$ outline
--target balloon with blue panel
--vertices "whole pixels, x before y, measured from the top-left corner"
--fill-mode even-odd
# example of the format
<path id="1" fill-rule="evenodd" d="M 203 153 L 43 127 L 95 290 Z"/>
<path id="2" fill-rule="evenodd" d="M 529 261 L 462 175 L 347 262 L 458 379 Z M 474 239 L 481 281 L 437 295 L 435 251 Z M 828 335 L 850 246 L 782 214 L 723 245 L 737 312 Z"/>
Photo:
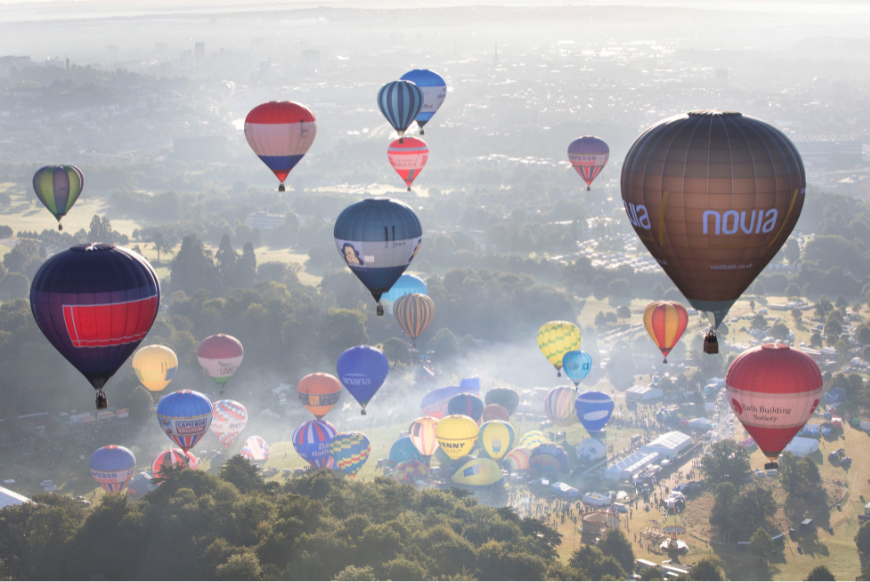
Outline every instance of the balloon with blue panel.
<path id="1" fill-rule="evenodd" d="M 415 275 L 406 274 L 402 275 L 391 288 L 390 290 L 382 295 L 381 301 L 387 312 L 393 315 L 393 306 L 396 300 L 405 295 L 416 294 L 427 295 L 427 287 L 424 281 Z"/>
<path id="2" fill-rule="evenodd" d="M 383 384 L 389 372 L 389 362 L 383 352 L 373 347 L 363 345 L 349 348 L 339 356 L 336 366 L 337 373 L 341 382 L 362 407 L 361 416 L 366 414 L 365 408 Z"/>
<path id="3" fill-rule="evenodd" d="M 256 106 L 246 117 L 244 132 L 249 145 L 254 152 L 280 181 L 279 191 L 285 191 L 284 181 L 295 166 L 300 162 L 311 146 L 316 136 L 316 120 L 312 112 L 303 105 L 288 101 L 272 102 Z"/>
<path id="4" fill-rule="evenodd" d="M 331 423 L 321 420 L 312 420 L 304 423 L 297 427 L 292 436 L 292 440 L 294 448 L 298 454 L 315 468 L 332 468 L 335 462 L 331 452 L 331 444 L 338 432 Z"/>
<path id="5" fill-rule="evenodd" d="M 570 380 L 577 386 L 582 380 L 588 376 L 592 368 L 592 358 L 590 354 L 581 350 L 575 350 L 567 353 L 563 356 L 563 369 Z"/>
<path id="6" fill-rule="evenodd" d="M 157 411 L 157 418 L 161 428 L 167 436 L 175 442 L 185 453 L 199 442 L 203 436 L 208 431 L 213 420 L 214 412 L 213 406 L 208 398 L 199 392 L 187 390 L 181 390 L 168 395 L 160 401 Z"/>
<path id="7" fill-rule="evenodd" d="M 109 493 L 121 492 L 137 472 L 135 455 L 127 448 L 116 445 L 108 445 L 97 450 L 93 453 L 89 461 L 89 469 L 93 478 Z"/>
<path id="8" fill-rule="evenodd" d="M 419 451 L 410 436 L 400 438 L 396 441 L 392 445 L 388 456 L 389 460 L 398 463 L 409 460 L 417 460 L 423 462 L 427 461 Z"/>
<path id="9" fill-rule="evenodd" d="M 575 402 L 575 410 L 578 418 L 583 426 L 589 433 L 593 433 L 602 431 L 609 420 L 615 407 L 613 399 L 608 395 L 599 391 L 589 391 L 579 394 Z"/>
<path id="10" fill-rule="evenodd" d="M 362 200 L 345 208 L 337 217 L 334 228 L 334 238 L 337 250 L 349 268 L 367 288 L 377 303 L 377 315 L 383 315 L 383 308 L 380 302 L 383 294 L 389 291 L 416 257 L 422 241 L 422 227 L 418 215 L 405 203 L 387 198 Z"/>
<path id="11" fill-rule="evenodd" d="M 423 92 L 414 83 L 404 80 L 389 82 L 378 91 L 377 103 L 381 112 L 400 137 L 400 143 L 404 143 L 402 137 L 404 133 L 413 122 L 423 106 L 424 99 Z"/>
<path id="12" fill-rule="evenodd" d="M 445 80 L 439 75 L 428 69 L 415 69 L 403 75 L 400 80 L 413 82 L 421 91 L 423 98 L 423 103 L 415 119 L 421 130 L 419 135 L 424 135 L 423 128 L 431 119 L 438 110 L 446 98 L 447 89 Z"/>

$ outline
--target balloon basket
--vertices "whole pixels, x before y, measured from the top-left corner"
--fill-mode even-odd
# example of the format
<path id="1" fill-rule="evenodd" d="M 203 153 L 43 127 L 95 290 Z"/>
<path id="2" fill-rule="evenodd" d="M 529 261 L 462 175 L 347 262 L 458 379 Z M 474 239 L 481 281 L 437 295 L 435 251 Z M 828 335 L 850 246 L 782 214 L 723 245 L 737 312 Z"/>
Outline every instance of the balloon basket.
<path id="1" fill-rule="evenodd" d="M 667 364 L 668 363 L 666 358 L 664 358 L 663 361 L 664 364 Z"/>
<path id="2" fill-rule="evenodd" d="M 285 186 L 282 181 L 282 183 L 279 186 L 278 191 L 281 192 L 285 192 Z"/>
<path id="3" fill-rule="evenodd" d="M 384 309 L 382 305 L 379 304 L 378 303 L 376 312 L 377 316 L 383 316 L 384 314 Z"/>
<path id="4" fill-rule="evenodd" d="M 102 390 L 98 390 L 95 401 L 97 410 L 104 410 L 108 408 L 107 398 Z"/>
<path id="5" fill-rule="evenodd" d="M 421 128 L 419 135 L 425 135 L 424 130 Z"/>
<path id="6" fill-rule="evenodd" d="M 362 415 L 360 416 L 364 416 L 368 414 L 367 413 L 365 409 L 362 409 L 360 413 Z"/>
<path id="7" fill-rule="evenodd" d="M 704 339 L 703 350 L 706 354 L 714 355 L 719 353 L 719 348 L 717 339 L 715 333 L 711 331 L 706 335 Z"/>
<path id="8" fill-rule="evenodd" d="M 587 191 L 591 191 L 591 186 L 587 186 Z"/>
<path id="9" fill-rule="evenodd" d="M 410 185 L 407 189 L 408 192 L 411 192 L 411 188 Z"/>
<path id="10" fill-rule="evenodd" d="M 766 463 L 764 466 L 765 471 L 770 470 L 774 470 L 778 469 L 778 463 L 774 461 L 775 462 Z"/>
<path id="11" fill-rule="evenodd" d="M 58 226 L 58 230 L 61 231 L 63 230 L 63 228 L 62 224 L 59 223 Z"/>

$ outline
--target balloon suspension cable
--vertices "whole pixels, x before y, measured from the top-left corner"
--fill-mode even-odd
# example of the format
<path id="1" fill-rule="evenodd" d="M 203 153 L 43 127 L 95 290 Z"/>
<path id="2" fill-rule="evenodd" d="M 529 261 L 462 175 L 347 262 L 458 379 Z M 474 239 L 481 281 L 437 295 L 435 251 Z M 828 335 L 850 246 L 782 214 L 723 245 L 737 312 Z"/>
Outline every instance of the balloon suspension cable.
<path id="1" fill-rule="evenodd" d="M 381 305 L 379 301 L 378 303 L 376 312 L 377 316 L 383 316 L 384 314 L 384 309 L 382 305 Z"/>
<path id="2" fill-rule="evenodd" d="M 108 408 L 107 397 L 102 389 L 97 391 L 96 399 L 95 401 L 97 410 L 104 410 Z"/>
<path id="3" fill-rule="evenodd" d="M 279 192 L 285 192 L 285 186 L 283 182 L 281 182 L 278 189 Z"/>

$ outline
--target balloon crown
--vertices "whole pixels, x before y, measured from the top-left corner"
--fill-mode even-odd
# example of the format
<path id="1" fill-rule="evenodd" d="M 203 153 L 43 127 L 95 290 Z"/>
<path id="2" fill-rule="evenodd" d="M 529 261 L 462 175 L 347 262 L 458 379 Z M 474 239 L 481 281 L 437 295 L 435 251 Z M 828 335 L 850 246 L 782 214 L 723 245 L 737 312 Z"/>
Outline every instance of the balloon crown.
<path id="1" fill-rule="evenodd" d="M 70 250 L 78 252 L 83 252 L 100 251 L 111 250 L 117 247 L 115 244 L 107 243 L 95 242 L 97 243 L 88 243 L 72 246 Z"/>
<path id="2" fill-rule="evenodd" d="M 742 113 L 734 111 L 724 111 L 713 109 L 708 109 L 704 110 L 697 110 L 688 112 L 689 117 L 710 116 L 742 116 Z"/>
<path id="3" fill-rule="evenodd" d="M 761 346 L 763 350 L 788 350 L 791 348 L 785 344 L 765 344 Z"/>

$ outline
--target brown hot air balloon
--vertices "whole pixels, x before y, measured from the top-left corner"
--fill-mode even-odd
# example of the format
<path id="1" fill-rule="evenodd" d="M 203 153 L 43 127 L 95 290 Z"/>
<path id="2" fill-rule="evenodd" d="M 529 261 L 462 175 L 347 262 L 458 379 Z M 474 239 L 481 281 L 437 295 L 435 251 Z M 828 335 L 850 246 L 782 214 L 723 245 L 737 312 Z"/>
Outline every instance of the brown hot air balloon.
<path id="1" fill-rule="evenodd" d="M 624 207 L 637 234 L 652 255 L 694 308 L 706 313 L 715 331 L 734 303 L 776 254 L 795 226 L 803 206 L 806 183 L 805 170 L 797 149 L 783 133 L 763 121 L 735 112 L 707 110 L 695 111 L 665 119 L 645 131 L 630 148 L 622 167 L 621 186 Z"/>

